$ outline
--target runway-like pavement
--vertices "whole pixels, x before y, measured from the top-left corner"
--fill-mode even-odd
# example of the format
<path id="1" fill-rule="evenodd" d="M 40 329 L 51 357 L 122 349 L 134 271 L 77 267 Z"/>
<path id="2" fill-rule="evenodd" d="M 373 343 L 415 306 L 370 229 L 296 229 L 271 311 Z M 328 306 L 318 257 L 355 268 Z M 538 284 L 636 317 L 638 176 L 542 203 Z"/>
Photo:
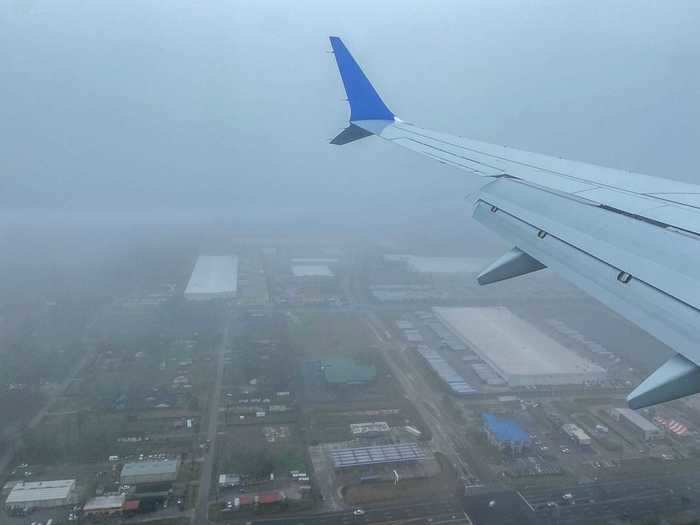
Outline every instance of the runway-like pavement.
<path id="1" fill-rule="evenodd" d="M 458 501 L 454 499 L 446 499 L 412 504 L 405 504 L 366 508 L 363 515 L 354 515 L 352 510 L 319 514 L 312 514 L 301 516 L 262 520 L 254 520 L 252 525 L 347 525 L 388 524 L 437 525 L 469 525 L 470 523 Z"/>

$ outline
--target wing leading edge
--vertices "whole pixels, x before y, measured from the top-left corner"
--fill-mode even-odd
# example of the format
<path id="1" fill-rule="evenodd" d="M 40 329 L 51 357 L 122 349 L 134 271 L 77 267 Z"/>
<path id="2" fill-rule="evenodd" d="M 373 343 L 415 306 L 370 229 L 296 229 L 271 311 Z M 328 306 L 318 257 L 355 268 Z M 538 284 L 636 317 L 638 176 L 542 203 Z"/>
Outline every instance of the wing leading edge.
<path id="1" fill-rule="evenodd" d="M 548 267 L 679 352 L 640 384 L 628 397 L 630 407 L 640 408 L 700 392 L 700 264 L 700 186 L 577 162 L 486 143 L 421 128 L 400 120 L 389 110 L 340 39 L 331 36 L 331 43 L 351 109 L 350 125 L 332 143 L 343 144 L 374 135 L 443 163 L 485 178 L 485 185 L 474 199 L 474 218 L 514 244 L 514 248 L 483 271 L 477 279 L 481 285 L 522 275 Z"/>

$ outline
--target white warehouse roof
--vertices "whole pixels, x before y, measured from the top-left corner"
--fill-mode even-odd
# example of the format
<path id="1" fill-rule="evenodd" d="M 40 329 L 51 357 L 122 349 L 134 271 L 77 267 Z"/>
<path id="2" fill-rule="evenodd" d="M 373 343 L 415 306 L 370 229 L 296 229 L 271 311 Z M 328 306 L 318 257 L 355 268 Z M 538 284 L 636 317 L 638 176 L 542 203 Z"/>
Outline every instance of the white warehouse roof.
<path id="1" fill-rule="evenodd" d="M 16 484 L 12 489 L 6 500 L 6 505 L 21 504 L 35 502 L 58 500 L 67 499 L 73 489 L 75 488 L 76 480 L 71 479 L 69 480 L 41 481 L 35 482 L 21 482 Z"/>
<path id="2" fill-rule="evenodd" d="M 462 308 L 434 307 L 434 312 L 442 320 L 483 359 L 493 366 L 511 385 L 562 384 L 581 383 L 585 381 L 603 379 L 605 375 L 604 369 L 567 348 L 528 322 L 520 318 L 504 307 L 466 307 Z"/>
<path id="3" fill-rule="evenodd" d="M 234 255 L 222 256 L 207 256 L 201 255 L 197 260 L 185 291 L 185 297 L 192 299 L 206 299 L 222 297 L 232 297 L 236 295 L 238 283 L 238 257 Z"/>

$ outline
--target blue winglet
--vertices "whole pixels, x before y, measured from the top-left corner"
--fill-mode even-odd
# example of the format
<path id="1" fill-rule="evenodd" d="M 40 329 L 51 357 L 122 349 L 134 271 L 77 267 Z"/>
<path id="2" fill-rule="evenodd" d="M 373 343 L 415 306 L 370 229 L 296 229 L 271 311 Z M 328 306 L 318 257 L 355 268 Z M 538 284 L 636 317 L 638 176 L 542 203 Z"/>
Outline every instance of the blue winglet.
<path id="1" fill-rule="evenodd" d="M 394 120 L 394 115 L 384 103 L 340 38 L 331 36 L 330 41 L 351 109 L 350 121 L 369 120 Z"/>

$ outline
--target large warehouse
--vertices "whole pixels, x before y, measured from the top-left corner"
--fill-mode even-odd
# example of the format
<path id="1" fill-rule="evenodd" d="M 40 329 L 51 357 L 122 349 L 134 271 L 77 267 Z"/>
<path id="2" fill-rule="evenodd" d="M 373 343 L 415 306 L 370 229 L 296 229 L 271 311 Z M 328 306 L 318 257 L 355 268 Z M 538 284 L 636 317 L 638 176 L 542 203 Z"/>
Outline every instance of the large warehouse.
<path id="1" fill-rule="evenodd" d="M 606 374 L 604 369 L 570 350 L 529 323 L 518 317 L 505 307 L 468 307 L 460 308 L 434 307 L 434 312 L 446 325 L 466 343 L 511 386 L 579 384 L 586 382 L 603 380 Z"/>
<path id="2" fill-rule="evenodd" d="M 20 482 L 14 485 L 6 500 L 5 504 L 7 508 L 20 507 L 33 507 L 42 508 L 64 506 L 76 503 L 76 480 L 72 479 L 70 480 L 40 481 L 36 482 Z"/>
<path id="3" fill-rule="evenodd" d="M 221 298 L 231 298 L 236 296 L 238 283 L 238 257 L 234 255 L 226 256 L 200 256 L 197 260 L 184 293 L 185 298 L 193 300 L 205 300 Z"/>
<path id="4" fill-rule="evenodd" d="M 142 461 L 125 464 L 121 473 L 120 480 L 122 484 L 131 485 L 168 482 L 175 481 L 177 477 L 177 471 L 180 463 L 179 459 L 166 459 L 168 460 L 148 461 Z"/>

